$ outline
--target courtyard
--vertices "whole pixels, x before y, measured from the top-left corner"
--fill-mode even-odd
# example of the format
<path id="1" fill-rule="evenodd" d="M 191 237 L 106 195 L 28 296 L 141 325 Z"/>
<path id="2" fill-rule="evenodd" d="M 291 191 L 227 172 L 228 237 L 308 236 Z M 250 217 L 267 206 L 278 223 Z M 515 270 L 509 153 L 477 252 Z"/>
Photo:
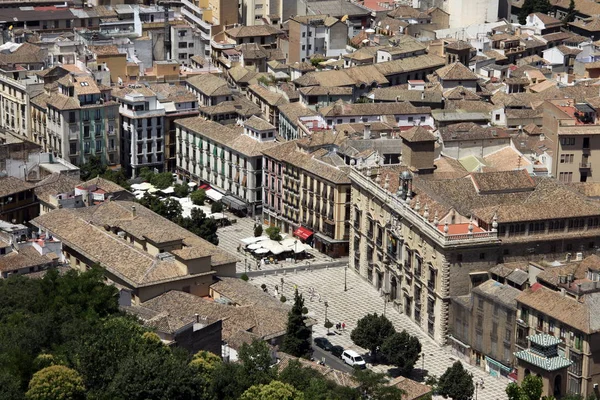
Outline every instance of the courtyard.
<path id="1" fill-rule="evenodd" d="M 240 218 L 226 212 L 227 218 L 236 220 L 236 222 L 218 229 L 219 247 L 238 257 L 237 272 L 240 273 L 257 270 L 257 259 L 250 253 L 238 250 L 242 239 L 254 236 L 254 228 L 255 220 L 248 217 Z M 347 263 L 347 258 L 342 258 L 334 259 L 312 248 L 306 252 L 310 255 L 306 260 L 292 260 L 294 259 L 280 261 L 276 264 L 271 264 L 261 265 L 261 270 L 269 270 L 296 267 L 304 267 L 319 265 L 338 265 Z M 263 225 L 263 232 L 269 226 Z"/>
<path id="2" fill-rule="evenodd" d="M 374 288 L 351 270 L 344 271 L 344 267 L 331 267 L 331 268 L 308 271 L 298 269 L 294 272 L 266 271 L 263 275 L 251 277 L 250 282 L 257 286 L 266 285 L 269 294 L 276 296 L 285 295 L 288 301 L 292 301 L 295 287 L 304 295 L 305 305 L 309 311 L 308 316 L 316 320 L 313 330 L 313 337 L 326 337 L 327 329 L 323 326 L 326 316 L 333 323 L 346 323 L 345 331 L 327 337 L 332 344 L 355 350 L 362 354 L 367 352 L 353 344 L 350 338 L 350 333 L 359 318 L 369 313 L 384 313 L 392 321 L 398 331 L 405 330 L 412 335 L 416 335 L 421 342 L 424 355 L 416 364 L 413 378 L 418 380 L 422 375 L 422 367 L 427 375 L 441 376 L 448 367 L 459 359 L 451 353 L 449 346 L 441 347 L 407 317 L 395 310 L 390 303 L 384 306 L 384 300 Z M 491 376 L 481 369 L 462 363 L 473 374 L 475 383 L 483 381 L 483 388 L 478 388 L 477 400 L 493 400 L 506 399 L 505 388 L 509 381 L 503 377 L 497 378 Z M 389 366 L 379 364 L 370 367 L 379 372 L 386 372 Z M 346 274 L 346 292 L 343 288 Z"/>

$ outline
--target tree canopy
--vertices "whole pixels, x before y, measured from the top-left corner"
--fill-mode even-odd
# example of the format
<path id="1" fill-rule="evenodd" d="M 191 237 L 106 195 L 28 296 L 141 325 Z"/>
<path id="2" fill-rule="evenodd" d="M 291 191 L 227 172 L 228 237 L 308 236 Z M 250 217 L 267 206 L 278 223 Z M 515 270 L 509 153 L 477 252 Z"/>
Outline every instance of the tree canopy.
<path id="1" fill-rule="evenodd" d="M 524 25 L 526 24 L 526 20 L 529 14 L 540 12 L 540 13 L 547 14 L 552 9 L 552 5 L 550 4 L 549 0 L 525 0 L 523 4 L 520 12 L 518 16 L 518 20 L 519 24 Z"/>
<path id="2" fill-rule="evenodd" d="M 469 400 L 473 397 L 474 389 L 472 374 L 465 370 L 461 362 L 457 361 L 450 367 L 449 367 L 439 379 L 437 385 L 437 393 L 441 395 L 445 398 L 450 398 L 454 400 Z"/>
<path id="3" fill-rule="evenodd" d="M 511 382 L 506 388 L 506 392 L 509 400 L 538 400 L 542 397 L 543 383 L 541 377 L 531 375 L 527 375 L 522 381 L 520 387 L 516 382 Z"/>
<path id="4" fill-rule="evenodd" d="M 266 228 L 265 232 L 269 238 L 269 239 L 277 241 L 280 241 L 282 237 L 281 236 L 280 232 L 281 232 L 279 227 L 273 226 Z"/>
<path id="5" fill-rule="evenodd" d="M 60 365 L 56 365 L 42 369 L 34 374 L 29 384 L 29 389 L 26 394 L 27 399 L 34 400 L 75 400 L 84 399 L 85 390 L 82 377 L 74 370 Z"/>
<path id="6" fill-rule="evenodd" d="M 310 339 L 311 335 L 311 329 L 306 326 L 306 317 L 303 312 L 304 304 L 304 300 L 301 294 L 299 294 L 296 288 L 294 295 L 294 304 L 292 308 L 289 312 L 286 333 L 282 346 L 282 351 L 297 357 L 302 357 L 309 358 L 312 352 L 312 348 Z"/>
<path id="7" fill-rule="evenodd" d="M 381 347 L 385 340 L 391 335 L 395 333 L 395 329 L 391 321 L 384 316 L 375 314 L 368 314 L 359 320 L 356 326 L 351 333 L 351 340 L 357 345 L 369 350 L 373 356 L 375 356 L 378 348 Z"/>
<path id="8" fill-rule="evenodd" d="M 417 337 L 412 336 L 405 331 L 394 333 L 386 338 L 381 345 L 381 352 L 387 361 L 396 367 L 401 375 L 408 376 L 412 371 L 416 362 L 419 358 L 421 353 L 421 344 Z"/>
<path id="9" fill-rule="evenodd" d="M 128 190 L 130 185 L 123 169 L 114 170 L 108 169 L 107 165 L 102 162 L 102 157 L 95 155 L 91 155 L 88 159 L 88 161 L 80 166 L 80 176 L 83 181 L 87 181 L 93 178 L 99 177 L 114 182 Z"/>
<path id="10" fill-rule="evenodd" d="M 204 189 L 197 189 L 190 194 L 190 198 L 192 202 L 196 205 L 204 205 L 204 203 L 206 199 L 206 193 Z"/>
<path id="11" fill-rule="evenodd" d="M 244 392 L 240 398 L 240 400 L 303 400 L 304 396 L 302 392 L 299 391 L 290 385 L 273 379 L 269 384 L 252 386 Z"/>

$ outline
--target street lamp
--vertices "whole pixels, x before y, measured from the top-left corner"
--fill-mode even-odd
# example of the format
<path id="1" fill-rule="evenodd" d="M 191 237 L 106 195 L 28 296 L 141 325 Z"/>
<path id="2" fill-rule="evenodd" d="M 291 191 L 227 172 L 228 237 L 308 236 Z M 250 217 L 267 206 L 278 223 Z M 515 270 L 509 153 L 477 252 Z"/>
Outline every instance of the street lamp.
<path id="1" fill-rule="evenodd" d="M 325 314 L 325 324 L 328 321 L 327 316 L 328 305 L 328 301 L 326 300 L 324 300 Z"/>
<path id="2" fill-rule="evenodd" d="M 281 280 L 281 289 L 283 295 L 284 289 L 284 277 L 281 277 L 280 282 Z"/>
<path id="3" fill-rule="evenodd" d="M 245 269 L 245 273 L 247 273 L 247 260 L 248 259 L 244 258 Z"/>
<path id="4" fill-rule="evenodd" d="M 477 400 L 478 390 L 480 386 L 483 390 L 483 384 L 478 381 L 475 384 L 475 400 Z"/>
<path id="5" fill-rule="evenodd" d="M 422 356 L 422 378 L 424 382 L 425 380 L 425 371 L 424 366 L 425 354 L 423 351 Z"/>
<path id="6" fill-rule="evenodd" d="M 347 289 L 347 274 L 348 264 L 346 264 L 344 268 L 344 290 L 346 293 Z"/>

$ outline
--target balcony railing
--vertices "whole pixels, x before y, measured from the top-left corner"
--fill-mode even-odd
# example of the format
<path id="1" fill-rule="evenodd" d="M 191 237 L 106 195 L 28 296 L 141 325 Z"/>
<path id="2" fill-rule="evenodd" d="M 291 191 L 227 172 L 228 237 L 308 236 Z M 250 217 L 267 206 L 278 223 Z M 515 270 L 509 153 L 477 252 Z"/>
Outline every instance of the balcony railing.
<path id="1" fill-rule="evenodd" d="M 582 162 L 579 164 L 579 168 L 582 169 L 591 169 L 591 163 L 589 162 Z"/>

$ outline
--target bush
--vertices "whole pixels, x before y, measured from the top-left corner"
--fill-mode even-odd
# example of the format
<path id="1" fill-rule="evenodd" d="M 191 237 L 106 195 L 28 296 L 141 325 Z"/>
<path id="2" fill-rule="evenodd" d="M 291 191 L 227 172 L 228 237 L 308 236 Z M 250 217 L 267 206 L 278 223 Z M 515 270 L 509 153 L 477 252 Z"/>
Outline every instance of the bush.
<path id="1" fill-rule="evenodd" d="M 247 282 L 249 279 L 248 275 L 245 273 L 241 275 L 240 279 Z"/>
<path id="2" fill-rule="evenodd" d="M 176 184 L 174 187 L 174 194 L 176 197 L 183 198 L 188 196 L 189 192 L 187 185 L 180 184 Z"/>
<path id="3" fill-rule="evenodd" d="M 276 241 L 280 241 L 282 238 L 280 232 L 280 228 L 274 226 L 267 228 L 266 231 L 265 231 L 269 238 L 270 239 Z"/>
<path id="4" fill-rule="evenodd" d="M 211 213 L 219 213 L 223 212 L 224 206 L 223 208 L 223 204 L 219 201 L 212 203 L 211 208 Z"/>
<path id="5" fill-rule="evenodd" d="M 254 236 L 256 237 L 260 237 L 263 233 L 263 229 L 262 225 L 256 225 L 254 229 Z"/>
<path id="6" fill-rule="evenodd" d="M 285 296 L 283 294 L 280 298 L 280 301 L 283 303 L 285 303 L 287 300 Z"/>
<path id="7" fill-rule="evenodd" d="M 196 205 L 202 205 L 205 203 L 206 197 L 206 193 L 204 189 L 200 189 L 193 191 L 190 196 L 191 201 Z"/>

